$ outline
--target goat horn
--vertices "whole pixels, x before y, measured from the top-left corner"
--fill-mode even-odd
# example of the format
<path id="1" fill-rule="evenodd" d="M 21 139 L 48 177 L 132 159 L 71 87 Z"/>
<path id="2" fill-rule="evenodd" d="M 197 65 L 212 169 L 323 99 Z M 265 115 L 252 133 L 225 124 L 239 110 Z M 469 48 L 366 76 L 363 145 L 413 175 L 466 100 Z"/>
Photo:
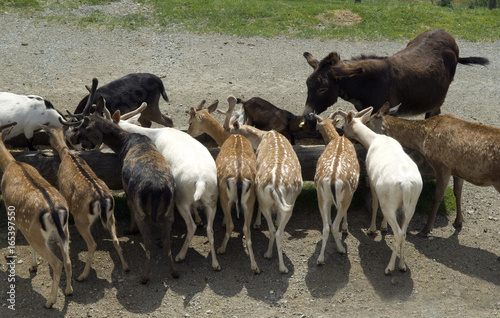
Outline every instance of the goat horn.
<path id="1" fill-rule="evenodd" d="M 140 107 L 135 110 L 130 112 L 123 115 L 121 115 L 121 120 L 125 120 L 130 118 L 140 113 L 147 107 L 147 103 L 145 102 L 143 102 Z"/>
<path id="2" fill-rule="evenodd" d="M 6 124 L 0 126 L 0 131 L 1 131 L 5 129 L 13 126 L 17 124 L 17 121 L 14 121 L 10 122 Z"/>
<path id="3" fill-rule="evenodd" d="M 67 110 L 66 111 L 67 113 L 70 117 L 78 119 L 81 119 L 85 116 L 82 114 L 73 114 Z"/>
<path id="4" fill-rule="evenodd" d="M 94 99 L 95 99 L 95 94 L 97 87 L 98 83 L 98 79 L 97 78 L 93 78 L 92 82 L 92 86 L 88 97 L 87 103 L 82 114 L 85 115 L 89 115 L 90 113 L 90 109 Z"/>
<path id="5" fill-rule="evenodd" d="M 81 121 L 75 122 L 69 122 L 64 119 L 60 117 L 58 118 L 60 123 L 66 126 L 76 126 L 81 124 Z"/>

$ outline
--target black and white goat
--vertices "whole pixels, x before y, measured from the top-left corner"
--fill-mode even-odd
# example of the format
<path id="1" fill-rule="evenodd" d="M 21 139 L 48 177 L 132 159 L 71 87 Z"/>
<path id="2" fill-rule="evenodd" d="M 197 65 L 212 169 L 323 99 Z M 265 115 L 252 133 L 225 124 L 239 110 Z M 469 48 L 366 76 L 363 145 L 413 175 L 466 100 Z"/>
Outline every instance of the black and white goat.
<path id="1" fill-rule="evenodd" d="M 40 129 L 40 125 L 45 125 L 54 128 L 63 127 L 58 118 L 64 118 L 54 107 L 49 101 L 39 96 L 31 95 L 19 95 L 7 92 L 0 92 L 0 122 L 5 123 L 16 121 L 17 123 L 6 136 L 4 140 L 8 140 L 23 133 L 28 140 L 28 146 L 30 150 L 36 150 L 33 145 L 33 136 L 35 131 Z"/>

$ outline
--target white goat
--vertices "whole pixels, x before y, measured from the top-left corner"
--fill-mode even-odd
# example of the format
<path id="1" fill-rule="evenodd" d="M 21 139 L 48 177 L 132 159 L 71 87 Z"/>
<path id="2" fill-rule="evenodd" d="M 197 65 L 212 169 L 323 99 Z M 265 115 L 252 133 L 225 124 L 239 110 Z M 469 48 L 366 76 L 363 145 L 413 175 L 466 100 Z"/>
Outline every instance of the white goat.
<path id="1" fill-rule="evenodd" d="M 385 274 L 390 274 L 394 271 L 396 258 L 399 253 L 399 270 L 406 271 L 406 264 L 404 258 L 404 247 L 408 225 L 412 217 L 423 186 L 422 178 L 417 166 L 405 152 L 396 140 L 388 136 L 377 134 L 368 128 L 365 123 L 369 121 L 373 108 L 369 107 L 356 115 L 352 112 L 346 113 L 338 111 L 345 119 L 344 134 L 347 138 L 354 139 L 360 142 L 367 148 L 366 165 L 367 173 L 369 178 L 372 197 L 372 222 L 369 232 L 376 232 L 375 221 L 379 203 L 384 217 L 383 228 L 385 221 L 389 223 L 394 233 L 395 244 L 390 261 L 385 270 Z M 397 212 L 401 207 L 403 214 L 401 227 L 397 219 Z"/>
<path id="2" fill-rule="evenodd" d="M 28 146 L 30 150 L 35 150 L 33 143 L 33 139 L 34 131 L 39 130 L 41 125 L 45 125 L 54 128 L 63 127 L 58 118 L 64 118 L 54 107 L 50 102 L 39 96 L 31 95 L 21 95 L 5 92 L 0 92 L 0 122 L 5 123 L 16 121 L 18 123 L 5 137 L 6 141 L 23 133 L 28 140 Z"/>
<path id="3" fill-rule="evenodd" d="M 69 237 L 68 224 L 69 210 L 66 201 L 62 195 L 42 177 L 34 167 L 25 163 L 16 161 L 0 140 L 0 168 L 3 172 L 1 184 L 1 189 L 7 211 L 14 211 L 14 216 L 9 215 L 9 225 L 14 224 L 20 230 L 32 248 L 32 264 L 29 270 L 33 272 L 37 270 L 36 252 L 50 264 L 53 272 L 51 292 L 46 302 L 46 307 L 51 308 L 56 302 L 61 274 L 64 265 L 66 276 L 66 285 L 65 294 L 70 295 L 74 292 L 71 283 L 72 269 L 69 254 Z M 50 247 L 50 242 L 53 238 L 59 244 L 62 252 L 63 262 L 54 254 Z M 8 125 L 0 126 L 0 131 Z M 10 219 L 13 216 L 15 220 Z"/>
<path id="4" fill-rule="evenodd" d="M 292 214 L 296 198 L 301 192 L 303 183 L 300 164 L 291 144 L 284 136 L 273 130 L 269 131 L 262 131 L 249 125 L 241 125 L 236 121 L 234 121 L 230 131 L 233 134 L 241 134 L 249 139 L 253 147 L 257 149 L 257 167 L 255 183 L 256 191 L 260 210 L 265 217 L 268 224 L 270 237 L 268 248 L 263 257 L 270 258 L 272 254 L 274 239 L 276 239 L 279 261 L 279 269 L 281 273 L 288 273 L 288 268 L 284 265 L 282 249 L 282 242 L 284 230 Z M 277 232 L 272 219 L 272 212 L 277 211 L 277 218 L 278 228 Z"/>
<path id="5" fill-rule="evenodd" d="M 259 274 L 260 270 L 255 260 L 252 246 L 250 225 L 252 218 L 256 196 L 254 186 L 256 170 L 256 158 L 251 144 L 248 139 L 241 135 L 232 135 L 221 126 L 211 114 L 218 107 L 218 101 L 209 106 L 207 109 L 202 109 L 204 101 L 197 107 L 189 110 L 190 115 L 188 132 L 191 136 L 195 137 L 204 133 L 208 133 L 221 147 L 218 155 L 216 161 L 220 203 L 224 214 L 224 222 L 226 226 L 226 233 L 222 245 L 217 251 L 220 254 L 224 254 L 234 226 L 231 216 L 231 208 L 235 203 L 238 217 L 241 209 L 244 214 L 244 221 L 243 231 L 245 238 L 251 263 L 251 269 L 255 274 Z M 228 96 L 229 109 L 226 113 L 226 122 L 228 123 L 237 100 L 232 96 Z"/>
<path id="6" fill-rule="evenodd" d="M 220 270 L 220 266 L 216 256 L 216 252 L 214 247 L 213 224 L 216 211 L 218 194 L 217 179 L 217 171 L 214 159 L 206 147 L 186 133 L 174 128 L 147 128 L 138 126 L 133 123 L 137 120 L 136 116 L 127 121 L 120 120 L 119 112 L 113 115 L 113 121 L 126 131 L 141 134 L 149 137 L 170 164 L 176 185 L 175 200 L 176 207 L 186 223 L 187 233 L 183 246 L 175 258 L 177 262 L 184 260 L 191 240 L 196 230 L 196 225 L 191 215 L 191 210 L 195 210 L 200 203 L 204 206 L 207 219 L 207 236 L 210 244 L 213 270 Z M 135 115 L 143 109 L 141 108 L 122 117 L 124 118 Z"/>
<path id="7" fill-rule="evenodd" d="M 326 119 L 316 116 L 317 122 L 317 127 L 322 135 L 327 145 L 324 151 L 318 160 L 314 180 L 315 186 L 317 190 L 318 203 L 323 223 L 323 237 L 321 250 L 317 262 L 318 266 L 324 264 L 324 257 L 325 249 L 331 226 L 331 231 L 337 246 L 337 250 L 341 253 L 347 252 L 342 244 L 339 229 L 340 223 L 343 217 L 342 231 L 347 234 L 347 210 L 352 200 L 354 193 L 357 190 L 360 171 L 357 154 L 353 145 L 348 139 L 338 134 L 334 126 L 331 118 Z M 333 203 L 337 207 L 337 212 L 333 225 L 331 219 L 331 207 Z"/>

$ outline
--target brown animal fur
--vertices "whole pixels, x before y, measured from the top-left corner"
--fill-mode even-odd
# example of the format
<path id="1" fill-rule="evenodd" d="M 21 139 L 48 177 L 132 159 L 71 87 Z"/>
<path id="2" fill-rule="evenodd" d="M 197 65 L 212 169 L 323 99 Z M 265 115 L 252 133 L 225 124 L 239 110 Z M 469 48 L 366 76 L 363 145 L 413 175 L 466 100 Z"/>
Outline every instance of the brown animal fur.
<path id="1" fill-rule="evenodd" d="M 307 80 L 308 94 L 304 111 L 304 115 L 314 112 L 318 114 L 337 101 L 338 96 L 354 104 L 358 111 L 373 105 L 375 112 L 388 100 L 391 106 L 401 105 L 397 115 L 416 115 L 424 113 L 429 117 L 440 113 L 440 108 L 444 101 L 450 84 L 454 77 L 457 63 L 487 65 L 489 60 L 481 57 L 471 57 L 463 58 L 459 57 L 459 49 L 452 36 L 442 29 L 425 31 L 407 44 L 406 48 L 388 57 L 363 56 L 349 60 L 340 60 L 340 56 L 335 52 L 331 53 L 321 61 L 316 60 L 310 53 L 306 52 L 304 56 L 314 70 Z"/>
<path id="2" fill-rule="evenodd" d="M 353 196 L 358 186 L 360 170 L 356 152 L 352 143 L 345 137 L 339 136 L 333 124 L 333 119 L 327 119 L 323 120 L 317 116 L 318 122 L 318 128 L 324 139 L 328 143 L 324 151 L 318 160 L 314 181 L 317 191 L 318 203 L 323 222 L 323 237 L 321 250 L 317 260 L 318 265 L 324 264 L 324 253 L 329 235 L 330 229 L 337 245 L 337 250 L 341 253 L 347 252 L 342 244 L 339 229 L 342 218 L 344 219 L 342 231 L 347 234 L 347 210 L 350 205 Z M 333 203 L 337 207 L 337 212 L 333 224 L 331 220 L 331 207 Z"/>
<path id="3" fill-rule="evenodd" d="M 53 275 L 51 291 L 46 303 L 46 308 L 51 308 L 56 301 L 63 265 L 66 273 L 66 283 L 65 294 L 70 295 L 74 292 L 71 283 L 72 269 L 69 254 L 68 207 L 63 196 L 40 175 L 36 169 L 25 163 L 17 162 L 5 147 L 0 140 L 0 168 L 4 172 L 1 184 L 1 188 L 6 208 L 11 207 L 15 208 L 15 226 L 21 231 L 33 250 L 33 257 L 30 271 L 37 271 L 36 252 L 49 263 L 53 271 Z M 63 263 L 51 250 L 49 244 L 50 238 L 55 238 L 61 248 L 63 259 Z"/>
<path id="4" fill-rule="evenodd" d="M 288 273 L 288 270 L 284 264 L 282 252 L 282 240 L 285 227 L 291 217 L 296 198 L 300 194 L 303 182 L 301 172 L 301 167 L 297 156 L 290 143 L 284 136 L 273 130 L 268 132 L 246 125 L 240 125 L 235 121 L 231 129 L 231 133 L 241 134 L 248 138 L 254 148 L 257 148 L 257 166 L 255 183 L 257 196 L 260 210 L 265 217 L 268 225 L 270 238 L 268 248 L 263 257 L 270 258 L 272 254 L 274 239 L 276 239 L 279 261 L 279 270 L 283 273 Z M 278 229 L 277 231 L 272 220 L 272 212 L 277 211 L 277 217 Z"/>
<path id="5" fill-rule="evenodd" d="M 256 169 L 256 158 L 251 144 L 248 139 L 241 135 L 232 135 L 221 126 L 210 114 L 216 109 L 218 102 L 211 105 L 206 109 L 202 109 L 203 103 L 196 108 L 191 108 L 189 112 L 190 114 L 188 134 L 195 137 L 204 132 L 209 134 L 221 147 L 218 155 L 216 161 L 220 203 L 224 214 L 224 223 L 226 226 L 226 233 L 222 245 L 217 251 L 218 254 L 224 254 L 234 226 L 231 216 L 231 207 L 235 202 L 238 215 L 241 208 L 244 213 L 244 221 L 243 232 L 245 237 L 251 264 L 251 269 L 255 274 L 259 274 L 260 270 L 255 260 L 252 246 L 250 225 L 252 218 L 255 200 L 256 199 L 254 185 Z M 226 113 L 226 122 L 231 115 L 236 101 L 234 97 L 228 97 L 229 109 Z"/>
<path id="6" fill-rule="evenodd" d="M 85 161 L 72 153 L 66 145 L 62 129 L 54 129 L 44 126 L 44 129 L 50 137 L 50 144 L 57 152 L 61 158 L 61 162 L 58 172 L 58 179 L 60 192 L 64 196 L 68 203 L 77 228 L 85 241 L 88 249 L 86 265 L 83 272 L 77 279 L 80 281 L 86 280 L 89 274 L 97 244 L 93 238 L 90 229 L 93 222 L 99 217 L 103 225 L 110 232 L 113 242 L 121 261 L 123 270 L 128 272 L 129 268 L 125 261 L 116 233 L 115 227 L 114 206 L 115 206 L 113 197 L 107 185 L 100 179 L 95 174 Z"/>
<path id="7" fill-rule="evenodd" d="M 454 176 L 455 192 L 457 207 L 457 215 L 453 225 L 457 227 L 462 226 L 463 216 L 461 209 L 461 195 L 463 180 L 478 186 L 494 186 L 496 190 L 500 192 L 500 128 L 493 127 L 465 121 L 451 115 L 436 116 L 428 119 L 411 121 L 397 118 L 392 116 L 386 116 L 389 112 L 389 108 L 386 104 L 369 122 L 369 127 L 375 131 L 382 132 L 398 140 L 403 146 L 420 151 L 434 170 L 436 175 L 436 188 L 433 206 L 427 222 L 421 233 L 427 235 L 432 229 L 439 205 L 444 195 L 450 176 Z"/>

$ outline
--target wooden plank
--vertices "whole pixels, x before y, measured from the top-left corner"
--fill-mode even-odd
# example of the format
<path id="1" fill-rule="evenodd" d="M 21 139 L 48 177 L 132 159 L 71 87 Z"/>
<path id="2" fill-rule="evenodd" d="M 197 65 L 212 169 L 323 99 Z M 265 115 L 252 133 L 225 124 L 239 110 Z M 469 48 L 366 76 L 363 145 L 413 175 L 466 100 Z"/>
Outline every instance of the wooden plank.
<path id="1" fill-rule="evenodd" d="M 117 155 L 109 149 L 104 150 L 72 151 L 84 159 L 100 178 L 113 190 L 122 190 L 121 173 L 121 164 Z M 19 161 L 25 162 L 35 167 L 45 179 L 46 178 L 52 185 L 57 186 L 57 173 L 60 162 L 59 156 L 51 150 L 37 151 L 12 152 L 15 159 Z M 325 145 L 295 145 L 294 148 L 301 164 L 303 179 L 306 181 L 313 181 L 316 168 L 317 160 L 324 150 Z M 424 180 L 430 179 L 434 179 L 434 174 L 433 170 L 427 163 L 424 158 L 419 152 L 412 150 L 406 150 L 410 156 L 417 164 Z M 366 177 L 366 171 L 364 168 L 364 159 L 366 156 L 366 150 L 362 145 L 356 144 L 355 146 L 362 170 L 361 174 L 361 178 Z M 215 159 L 219 152 L 219 148 L 209 148 L 210 152 Z"/>

